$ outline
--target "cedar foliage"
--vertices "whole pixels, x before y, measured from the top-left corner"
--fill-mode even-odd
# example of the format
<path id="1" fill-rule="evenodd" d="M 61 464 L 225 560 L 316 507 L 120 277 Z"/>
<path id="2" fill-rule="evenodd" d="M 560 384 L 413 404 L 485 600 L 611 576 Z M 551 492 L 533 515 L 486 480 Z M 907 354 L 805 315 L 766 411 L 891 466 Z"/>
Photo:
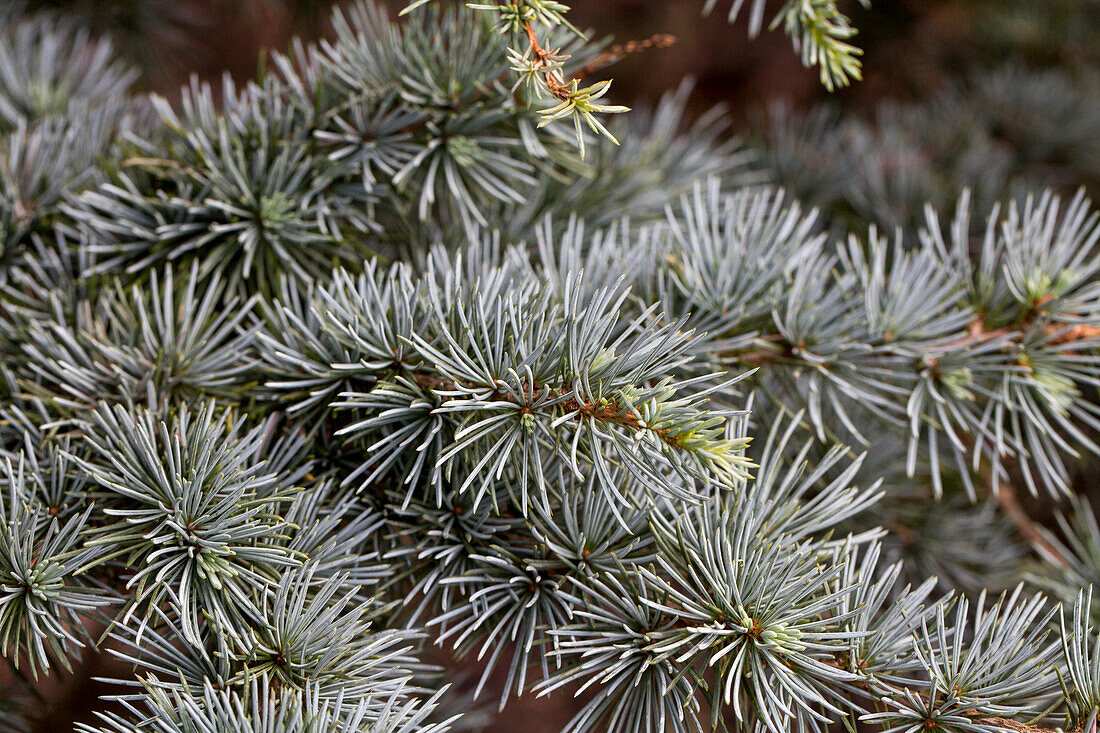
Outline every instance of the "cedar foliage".
<path id="1" fill-rule="evenodd" d="M 833 122 L 827 112 L 775 118 L 762 154 L 730 141 L 720 112 L 686 123 L 682 90 L 648 113 L 595 102 L 609 87 L 576 82 L 601 54 L 569 31 L 558 2 L 415 8 L 397 25 L 367 0 L 334 15 L 335 39 L 273 55 L 264 75 L 243 87 L 190 85 L 179 105 L 130 91 L 134 75 L 106 42 L 53 15 L 10 15 L 0 34 L 0 639 L 9 672 L 0 723 L 22 731 L 43 713 L 38 681 L 95 652 L 116 660 L 93 732 L 471 731 L 519 695 L 582 696 L 568 731 L 858 730 L 951 732 L 1095 730 L 1100 700 L 1100 645 L 1091 585 L 1100 575 L 1100 528 L 1073 480 L 1100 427 L 1100 219 L 1084 195 L 1014 194 L 1066 152 L 1064 173 L 1097 163 L 1082 144 L 1094 113 L 1070 85 L 1054 122 L 1039 115 L 1016 128 L 1022 159 L 981 166 L 983 126 L 961 112 L 977 93 L 1035 110 L 1051 86 L 1024 73 L 974 82 L 933 110 L 960 133 L 936 140 L 945 167 L 892 165 L 849 144 L 886 156 L 896 140 L 927 151 L 921 124 Z M 779 17 L 829 84 L 857 75 L 833 45 L 813 54 L 815 3 L 788 3 Z M 1054 529 L 1032 522 L 1018 501 L 1023 492 L 1064 503 Z M 434 648 L 475 669 L 469 684 Z M 818 210 L 767 184 L 785 181 Z M 746 7 L 758 29 L 763 2 Z"/>

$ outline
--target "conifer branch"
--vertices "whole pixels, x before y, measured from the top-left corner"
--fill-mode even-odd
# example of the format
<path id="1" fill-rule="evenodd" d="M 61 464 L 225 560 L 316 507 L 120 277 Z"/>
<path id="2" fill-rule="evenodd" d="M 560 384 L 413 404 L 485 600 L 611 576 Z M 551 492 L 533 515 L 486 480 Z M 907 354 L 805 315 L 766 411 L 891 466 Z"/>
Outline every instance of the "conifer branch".
<path id="1" fill-rule="evenodd" d="M 599 65 L 667 38 L 588 52 L 553 35 L 567 7 L 543 0 L 425 9 L 395 26 L 378 5 L 363 0 L 333 15 L 334 39 L 273 56 L 268 75 L 243 87 L 191 85 L 176 104 L 135 95 L 105 46 L 48 19 L 0 25 L 0 626 L 0 652 L 29 681 L 89 650 L 113 656 L 117 684 L 88 733 L 215 731 L 435 733 L 477 725 L 477 701 L 573 688 L 587 693 L 566 729 L 574 733 L 743 729 L 820 732 L 842 724 L 880 730 L 1093 732 L 1100 707 L 1099 609 L 1086 589 L 1100 580 L 1100 523 L 1070 478 L 1100 428 L 1100 217 L 1082 195 L 1067 202 L 1048 192 L 972 218 L 967 197 L 944 226 L 933 208 L 890 240 L 862 222 L 849 237 L 837 236 L 858 212 L 897 216 L 890 193 L 820 215 L 745 176 L 745 157 L 714 114 L 682 131 L 687 91 L 615 124 L 618 147 L 596 117 L 607 84 L 579 85 Z M 831 3 L 784 3 L 779 21 L 837 84 L 859 73 L 847 23 Z M 582 167 L 566 141 L 534 130 L 555 117 L 600 131 Z M 455 691 L 456 671 L 426 664 L 433 643 L 455 658 L 477 658 L 482 674 L 469 693 Z M 1071 496 L 1047 528 L 1019 507 L 1021 492 Z M 539 113 L 505 82 L 516 71 L 556 106 Z M 0 708 L 0 726 L 35 713 L 23 696 Z M 820 132 L 810 149 L 835 152 L 834 132 Z M 1045 565 L 1029 561 L 1008 520 Z"/>

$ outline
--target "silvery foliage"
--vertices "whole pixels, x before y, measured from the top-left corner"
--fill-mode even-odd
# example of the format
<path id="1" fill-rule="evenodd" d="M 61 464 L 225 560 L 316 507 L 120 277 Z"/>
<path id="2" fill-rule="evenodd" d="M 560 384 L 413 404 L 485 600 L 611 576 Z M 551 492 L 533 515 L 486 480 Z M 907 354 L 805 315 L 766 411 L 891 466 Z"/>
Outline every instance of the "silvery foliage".
<path id="1" fill-rule="evenodd" d="M 504 707 L 518 695 L 584 694 L 569 731 L 818 730 L 844 723 L 899 731 L 1086 730 L 1098 717 L 1096 611 L 1084 587 L 1100 574 L 1100 532 L 1088 504 L 1077 500 L 1040 557 L 1062 569 L 1029 569 L 1068 610 L 1017 584 L 1022 554 L 991 501 L 1010 479 L 1037 495 L 1066 495 L 1080 454 L 1097 451 L 1098 219 L 1086 200 L 1043 193 L 981 213 L 964 194 L 953 213 L 928 209 L 916 233 L 887 235 L 872 227 L 843 236 L 783 192 L 759 185 L 713 115 L 681 134 L 684 93 L 614 127 L 622 147 L 593 138 L 585 162 L 510 95 L 502 39 L 474 13 L 427 10 L 396 26 L 366 1 L 335 17 L 336 40 L 273 57 L 268 76 L 242 88 L 190 86 L 180 105 L 126 96 L 127 75 L 92 40 L 33 80 L 55 104 L 46 112 L 18 107 L 4 133 L 4 260 L 0 299 L 0 645 L 26 684 L 95 647 L 118 658 L 114 705 L 84 731 L 440 731 L 478 725 L 486 697 Z M 48 19 L 26 19 L 0 32 L 0 52 L 29 59 L 74 36 Z M 472 680 L 433 665 L 432 644 L 472 662 Z M 13 694 L 0 714 L 14 726 L 35 704 Z M 1 99 L 29 98 L 12 73 Z"/>

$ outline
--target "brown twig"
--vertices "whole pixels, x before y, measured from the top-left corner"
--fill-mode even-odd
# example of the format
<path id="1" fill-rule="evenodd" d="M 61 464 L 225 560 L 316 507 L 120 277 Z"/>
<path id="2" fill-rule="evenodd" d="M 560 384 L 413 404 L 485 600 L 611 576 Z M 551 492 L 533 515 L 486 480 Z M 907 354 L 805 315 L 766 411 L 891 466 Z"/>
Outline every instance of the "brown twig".
<path id="1" fill-rule="evenodd" d="M 760 366 L 786 359 L 797 359 L 795 348 L 804 349 L 806 344 L 783 344 L 776 333 L 756 339 L 758 343 L 775 344 L 772 348 L 756 348 L 742 352 L 723 354 L 726 358 L 735 360 L 747 366 Z M 993 329 L 987 329 L 982 318 L 973 318 L 964 334 L 955 339 L 942 344 L 940 348 L 963 348 L 1019 333 L 1032 325 L 1036 316 L 1032 315 L 1011 326 Z M 1093 339 L 1100 339 L 1100 326 L 1089 324 L 1080 324 L 1073 326 L 1063 323 L 1047 323 L 1041 329 L 1051 345 L 1065 345 Z M 894 336 L 888 332 L 884 337 L 887 343 L 893 341 Z M 1007 346 L 1020 346 L 1019 341 L 1009 340 Z"/>
<path id="2" fill-rule="evenodd" d="M 995 498 L 1002 511 L 1010 519 L 1020 536 L 1033 547 L 1047 560 L 1059 568 L 1069 567 L 1069 562 L 1043 532 L 1040 526 L 1020 504 L 1018 493 L 1012 483 L 998 482 Z M 757 341 L 763 345 L 745 352 L 724 355 L 747 367 L 756 367 L 791 360 L 799 361 L 797 350 L 805 347 L 804 344 L 791 345 L 778 342 L 772 334 Z M 987 329 L 982 318 L 975 318 L 969 325 L 965 333 L 944 346 L 955 349 L 982 344 L 994 339 L 1009 337 L 1030 327 L 1039 315 L 1037 309 L 1033 309 L 1025 317 L 1010 327 Z M 1070 326 L 1049 322 L 1041 327 L 1050 344 L 1062 345 L 1100 338 L 1100 327 L 1089 324 Z M 991 488 L 994 484 L 992 475 L 987 470 L 983 478 Z M 1021 346 L 1020 342 L 1009 339 L 1007 348 Z M 928 359 L 928 363 L 935 370 L 937 359 Z"/>
<path id="3" fill-rule="evenodd" d="M 1040 551 L 1043 556 L 1050 562 L 1060 568 L 1065 568 L 1070 565 L 1058 549 L 1045 536 L 1040 527 L 1020 504 L 1015 486 L 1008 482 L 999 482 L 995 497 L 998 504 L 1011 521 L 1022 538 Z"/>
<path id="4" fill-rule="evenodd" d="M 1010 481 L 996 482 L 995 499 L 1001 509 L 1013 524 L 1020 536 L 1041 554 L 1049 562 L 1060 568 L 1066 568 L 1070 564 L 1062 554 L 1046 536 L 1039 525 L 1021 505 L 1016 487 Z M 1051 343 L 1064 344 L 1097 337 L 1100 333 L 1100 328 L 1085 324 L 1065 329 L 1057 324 L 1045 324 L 1042 329 L 1050 338 Z M 971 323 L 967 338 L 978 340 L 1004 336 L 1011 332 L 1007 329 L 986 330 L 980 317 Z M 994 485 L 993 476 L 987 472 L 986 479 L 991 489 Z M 1028 327 L 1034 315 L 1020 323 L 1018 327 Z"/>
<path id="5" fill-rule="evenodd" d="M 657 34 L 643 41 L 630 41 L 624 44 L 615 44 L 601 53 L 592 61 L 573 75 L 573 79 L 580 80 L 605 67 L 621 60 L 628 55 L 650 49 L 662 49 L 673 45 L 677 39 L 669 34 Z M 531 21 L 525 21 L 524 28 L 532 55 L 539 63 L 544 63 L 554 56 L 555 50 L 542 48 Z M 552 95 L 563 101 L 569 99 L 570 91 L 568 84 L 559 83 L 552 73 L 548 72 L 543 76 L 547 86 Z"/>
<path id="6" fill-rule="evenodd" d="M 565 413 L 575 413 L 584 419 L 590 417 L 603 422 L 622 426 L 635 431 L 649 430 L 674 449 L 682 447 L 679 435 L 667 428 L 653 428 L 646 424 L 629 408 L 616 402 L 595 403 L 584 400 L 580 400 L 573 396 L 555 404 L 555 407 Z M 461 385 L 436 374 L 414 371 L 406 375 L 421 388 L 426 391 L 448 392 L 471 389 L 473 385 Z M 506 393 L 495 391 L 488 396 L 491 401 L 504 401 L 521 406 L 520 414 L 530 414 L 531 410 L 525 405 Z M 566 397 L 573 391 L 567 385 L 556 390 L 558 397 Z M 540 393 L 543 389 L 543 385 L 531 385 L 531 393 Z"/>
<path id="7" fill-rule="evenodd" d="M 995 716 L 989 716 L 974 710 L 964 710 L 959 713 L 976 722 L 996 726 L 1020 733 L 1082 733 L 1081 725 L 1067 731 L 1063 731 L 1020 722 L 1011 719 Z M 898 682 L 888 682 L 878 678 L 877 683 L 895 695 L 901 697 L 908 688 Z M 849 659 L 845 653 L 841 653 L 835 660 L 828 660 L 823 663 L 827 665 L 847 672 Z M 853 684 L 868 694 L 877 697 L 871 686 L 864 681 L 858 681 Z M 933 721 L 926 721 L 926 726 Z"/>
<path id="8" fill-rule="evenodd" d="M 627 56 L 642 51 L 652 49 L 663 49 L 671 46 L 677 42 L 677 38 L 670 34 L 656 34 L 647 39 L 640 41 L 630 41 L 624 44 L 616 44 L 603 51 L 591 62 L 573 74 L 578 79 L 582 79 L 610 65 L 618 62 Z"/>
<path id="9" fill-rule="evenodd" d="M 998 717 L 983 717 L 979 718 L 975 718 L 976 722 L 996 726 L 1021 733 L 1059 733 L 1058 729 L 1052 729 L 1039 726 L 1022 723 L 1010 719 Z M 1065 733 L 1074 733 L 1081 730 L 1079 726 Z"/>

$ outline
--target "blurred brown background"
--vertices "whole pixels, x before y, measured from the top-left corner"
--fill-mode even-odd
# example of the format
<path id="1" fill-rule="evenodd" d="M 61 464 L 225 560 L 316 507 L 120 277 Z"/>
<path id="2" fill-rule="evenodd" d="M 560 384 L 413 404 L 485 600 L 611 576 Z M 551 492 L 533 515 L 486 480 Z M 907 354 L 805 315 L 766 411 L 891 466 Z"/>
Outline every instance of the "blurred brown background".
<path id="1" fill-rule="evenodd" d="M 745 18 L 731 28 L 724 20 L 734 0 L 719 0 L 713 14 L 703 18 L 704 0 L 573 0 L 571 18 L 595 38 L 610 36 L 618 41 L 641 40 L 659 33 L 673 34 L 679 41 L 672 48 L 635 54 L 603 72 L 615 80 L 615 97 L 628 105 L 654 101 L 689 75 L 697 81 L 691 105 L 697 111 L 722 103 L 728 105 L 735 120 L 746 122 L 771 99 L 786 98 L 801 107 L 830 97 L 844 107 L 866 111 L 879 99 L 911 99 L 925 96 L 951 78 L 1012 60 L 1030 66 L 1095 67 L 1100 43 L 1100 12 L 1087 0 L 874 0 L 869 11 L 855 0 L 839 0 L 860 32 L 855 41 L 865 52 L 865 80 L 830 96 L 821 86 L 814 70 L 803 68 L 788 39 L 779 31 L 765 32 L 757 39 L 747 38 Z M 214 81 L 226 72 L 241 81 L 252 77 L 265 48 L 284 48 L 294 35 L 309 39 L 326 35 L 331 0 L 27 0 L 27 4 L 83 17 L 88 24 L 119 39 L 121 48 L 144 70 L 143 87 L 171 96 L 192 73 Z M 382 0 L 397 12 L 408 0 Z"/>

